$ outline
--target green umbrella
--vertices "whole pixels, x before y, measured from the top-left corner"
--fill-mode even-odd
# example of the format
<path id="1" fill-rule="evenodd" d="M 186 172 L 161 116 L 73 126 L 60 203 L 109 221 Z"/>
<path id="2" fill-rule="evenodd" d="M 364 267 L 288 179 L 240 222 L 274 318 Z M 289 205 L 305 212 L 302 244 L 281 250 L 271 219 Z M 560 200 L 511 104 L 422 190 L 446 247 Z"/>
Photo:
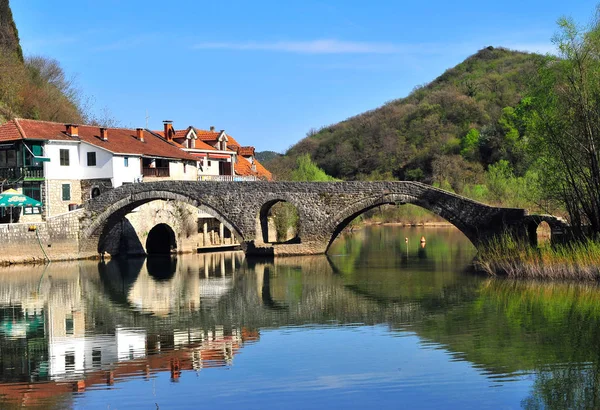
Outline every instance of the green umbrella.
<path id="1" fill-rule="evenodd" d="M 13 189 L 10 189 L 0 193 L 0 208 L 11 207 L 11 223 L 12 221 L 12 207 L 22 207 L 26 206 L 41 207 L 42 203 L 41 202 L 22 194 Z"/>

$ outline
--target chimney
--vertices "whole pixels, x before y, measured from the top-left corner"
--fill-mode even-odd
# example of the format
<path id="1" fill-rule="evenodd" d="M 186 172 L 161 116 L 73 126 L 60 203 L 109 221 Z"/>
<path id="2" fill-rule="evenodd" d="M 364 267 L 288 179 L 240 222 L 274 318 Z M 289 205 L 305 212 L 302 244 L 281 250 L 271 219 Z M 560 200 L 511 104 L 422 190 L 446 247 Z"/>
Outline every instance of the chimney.
<path id="1" fill-rule="evenodd" d="M 165 137 L 167 141 L 172 141 L 173 128 L 172 121 L 170 120 L 165 120 L 163 121 L 164 125 L 164 137 Z"/>
<path id="2" fill-rule="evenodd" d="M 139 141 L 144 142 L 144 129 L 142 128 L 136 128 L 136 132 L 137 138 Z"/>
<path id="3" fill-rule="evenodd" d="M 210 126 L 210 131 L 213 132 L 215 131 L 215 126 Z"/>
<path id="4" fill-rule="evenodd" d="M 106 128 L 100 128 L 100 136 L 103 141 L 108 141 L 108 129 Z"/>
<path id="5" fill-rule="evenodd" d="M 74 124 L 65 124 L 66 126 L 66 134 L 73 137 L 78 137 L 78 125 Z"/>

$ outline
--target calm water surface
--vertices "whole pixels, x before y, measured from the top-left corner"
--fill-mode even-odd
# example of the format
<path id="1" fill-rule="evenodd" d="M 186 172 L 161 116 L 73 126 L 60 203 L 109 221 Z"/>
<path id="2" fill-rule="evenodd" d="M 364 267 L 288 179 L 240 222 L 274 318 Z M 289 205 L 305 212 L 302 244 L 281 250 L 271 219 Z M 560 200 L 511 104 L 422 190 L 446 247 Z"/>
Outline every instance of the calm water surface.
<path id="1" fill-rule="evenodd" d="M 600 289 L 590 285 L 519 282 L 487 279 L 468 271 L 475 251 L 465 237 L 453 229 L 407 229 L 395 227 L 370 227 L 337 240 L 328 256 L 287 258 L 270 261 L 247 260 L 241 252 L 182 256 L 174 260 L 144 259 L 113 260 L 103 265 L 96 262 L 54 263 L 46 267 L 17 266 L 0 270 L 0 409 L 34 405 L 41 408 L 142 409 L 204 408 L 226 405 L 247 408 L 600 408 Z M 422 234 L 428 238 L 424 249 L 418 242 Z"/>

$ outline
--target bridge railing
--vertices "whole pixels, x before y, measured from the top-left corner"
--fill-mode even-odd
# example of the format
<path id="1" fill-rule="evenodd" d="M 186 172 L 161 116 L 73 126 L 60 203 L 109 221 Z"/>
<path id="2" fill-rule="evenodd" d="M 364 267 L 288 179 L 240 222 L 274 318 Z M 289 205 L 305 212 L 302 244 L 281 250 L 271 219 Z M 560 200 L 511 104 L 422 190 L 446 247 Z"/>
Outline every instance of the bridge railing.
<path id="1" fill-rule="evenodd" d="M 254 176 L 244 176 L 224 175 L 199 175 L 199 181 L 215 181 L 226 182 L 247 181 L 255 181 L 258 179 Z"/>

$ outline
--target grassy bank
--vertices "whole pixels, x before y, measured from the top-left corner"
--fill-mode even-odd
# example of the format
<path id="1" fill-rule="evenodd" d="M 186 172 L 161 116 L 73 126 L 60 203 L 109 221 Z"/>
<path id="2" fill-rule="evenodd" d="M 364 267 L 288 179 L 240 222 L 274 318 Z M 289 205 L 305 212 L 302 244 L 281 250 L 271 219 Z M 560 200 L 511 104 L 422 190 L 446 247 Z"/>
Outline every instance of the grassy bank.
<path id="1" fill-rule="evenodd" d="M 491 275 L 502 275 L 515 278 L 563 280 L 576 280 L 595 281 L 600 280 L 600 242 L 590 240 L 571 244 L 554 246 L 546 245 L 539 248 L 535 248 L 518 242 L 510 237 L 502 237 L 481 248 L 476 263 L 477 268 Z"/>

